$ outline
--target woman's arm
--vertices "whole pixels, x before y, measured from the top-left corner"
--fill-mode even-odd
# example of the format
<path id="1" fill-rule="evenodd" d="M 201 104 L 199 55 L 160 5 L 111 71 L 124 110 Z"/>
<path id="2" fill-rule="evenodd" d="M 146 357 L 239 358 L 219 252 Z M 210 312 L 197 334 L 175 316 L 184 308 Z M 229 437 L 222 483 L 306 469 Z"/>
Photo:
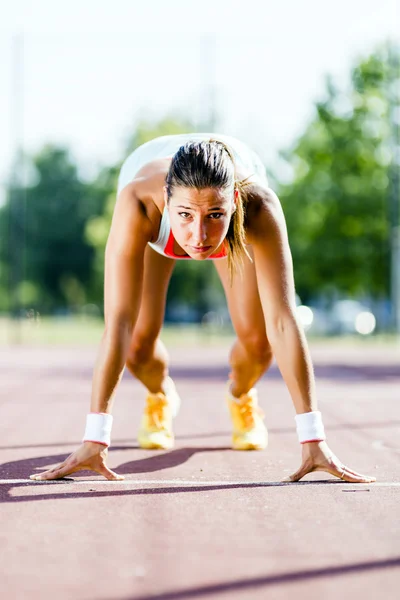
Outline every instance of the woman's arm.
<path id="1" fill-rule="evenodd" d="M 267 189 L 253 201 L 248 214 L 248 232 L 247 237 L 253 248 L 259 291 L 266 324 L 267 334 L 277 362 L 294 404 L 297 414 L 317 410 L 317 404 L 313 371 L 311 359 L 304 333 L 296 318 L 296 307 L 292 260 L 288 239 L 285 220 L 279 200 L 272 190 Z"/>
<path id="2" fill-rule="evenodd" d="M 111 412 L 113 398 L 124 369 L 132 333 L 138 315 L 142 290 L 144 255 L 147 242 L 151 240 L 152 228 L 142 204 L 135 194 L 131 186 L 127 186 L 119 196 L 114 212 L 105 254 L 104 310 L 105 318 L 105 327 L 94 370 L 91 403 L 91 412 L 107 413 Z"/>
<path id="3" fill-rule="evenodd" d="M 284 215 L 278 198 L 270 188 L 261 191 L 249 204 L 247 223 L 247 238 L 253 249 L 260 297 L 263 310 L 268 338 L 278 365 L 292 399 L 297 414 L 305 414 L 318 410 L 312 361 L 304 333 L 296 318 L 295 289 L 292 260 Z M 320 470 L 326 471 L 347 481 L 360 482 L 370 482 L 376 479 L 361 475 L 344 466 L 330 450 L 325 441 L 311 441 L 302 444 L 302 464 L 299 470 L 287 479 L 295 482 L 311 471 Z M 303 420 L 308 417 L 298 417 Z"/>
<path id="4" fill-rule="evenodd" d="M 110 429 L 112 401 L 125 366 L 131 336 L 139 311 L 142 288 L 144 253 L 147 242 L 151 239 L 152 228 L 142 204 L 135 194 L 134 185 L 132 184 L 124 189 L 119 196 L 115 207 L 105 255 L 105 272 L 104 295 L 105 328 L 100 345 L 93 375 L 91 406 L 91 413 L 104 413 L 90 415 L 91 418 L 107 420 Z M 106 466 L 107 446 L 96 442 L 97 437 L 85 437 L 85 442 L 62 463 L 40 474 L 31 475 L 31 479 L 40 480 L 48 480 L 57 479 L 83 469 L 92 470 L 112 480 L 124 479 Z"/>

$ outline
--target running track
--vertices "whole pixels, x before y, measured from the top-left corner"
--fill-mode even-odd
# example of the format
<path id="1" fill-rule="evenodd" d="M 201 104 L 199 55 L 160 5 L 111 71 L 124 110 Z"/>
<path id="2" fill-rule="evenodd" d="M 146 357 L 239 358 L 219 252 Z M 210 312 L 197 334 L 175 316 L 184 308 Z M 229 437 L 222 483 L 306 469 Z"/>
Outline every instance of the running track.
<path id="1" fill-rule="evenodd" d="M 270 434 L 268 451 L 247 453 L 230 451 L 230 425 L 224 401 L 227 347 L 172 348 L 171 369 L 184 402 L 176 423 L 176 448 L 166 453 L 138 449 L 135 436 L 143 404 L 143 388 L 126 372 L 117 394 L 112 444 L 108 464 L 127 477 L 123 483 L 112 483 L 82 473 L 68 481 L 52 483 L 28 482 L 29 475 L 64 459 L 76 447 L 82 435 L 90 395 L 92 367 L 97 348 L 34 348 L 0 347 L 0 527 L 1 561 L 0 598 L 5 599 L 72 600 L 273 599 L 399 599 L 400 591 L 400 357 L 399 346 L 347 348 L 312 345 L 319 400 L 331 448 L 351 468 L 377 476 L 378 483 L 356 486 L 316 473 L 297 484 L 279 484 L 281 479 L 298 468 L 300 456 L 290 398 L 275 365 L 258 386 Z"/>

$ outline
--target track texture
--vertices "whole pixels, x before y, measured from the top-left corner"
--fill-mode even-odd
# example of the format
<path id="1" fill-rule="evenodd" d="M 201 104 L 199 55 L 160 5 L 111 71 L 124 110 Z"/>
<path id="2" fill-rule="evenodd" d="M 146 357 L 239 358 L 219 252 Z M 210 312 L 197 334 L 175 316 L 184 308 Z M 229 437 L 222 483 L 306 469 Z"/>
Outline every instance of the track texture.
<path id="1" fill-rule="evenodd" d="M 270 435 L 268 450 L 260 452 L 236 452 L 230 449 L 230 423 L 224 398 L 228 347 L 202 346 L 198 348 L 175 348 L 171 350 L 171 372 L 184 402 L 175 423 L 176 447 L 168 452 L 144 451 L 137 447 L 136 434 L 143 405 L 144 388 L 126 372 L 118 390 L 114 413 L 113 440 L 107 464 L 127 478 L 123 483 L 110 483 L 86 472 L 56 483 L 25 482 L 28 476 L 64 459 L 80 443 L 90 396 L 92 370 L 97 348 L 0 348 L 0 541 L 2 552 L 0 594 L 5 600 L 25 598 L 43 600 L 48 598 L 89 600 L 252 599 L 321 598 L 325 600 L 396 598 L 400 597 L 400 371 L 399 348 L 311 345 L 319 401 L 331 449 L 351 468 L 377 477 L 377 484 L 357 485 L 342 482 L 322 473 L 311 474 L 298 484 L 278 484 L 300 465 L 300 448 L 296 437 L 292 402 L 275 365 L 259 384 L 259 394 Z"/>

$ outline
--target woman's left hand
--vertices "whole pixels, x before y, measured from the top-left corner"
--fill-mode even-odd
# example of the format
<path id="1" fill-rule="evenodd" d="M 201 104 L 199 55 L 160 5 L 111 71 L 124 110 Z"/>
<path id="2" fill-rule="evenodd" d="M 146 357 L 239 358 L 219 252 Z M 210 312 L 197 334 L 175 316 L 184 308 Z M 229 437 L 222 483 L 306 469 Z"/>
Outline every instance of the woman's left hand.
<path id="1" fill-rule="evenodd" d="M 302 444 L 302 463 L 300 468 L 292 475 L 282 480 L 284 482 L 293 482 L 298 481 L 303 478 L 306 474 L 316 471 L 325 471 L 345 481 L 353 483 L 371 483 L 377 480 L 375 477 L 362 475 L 344 465 L 332 452 L 325 441 L 319 442 L 310 442 Z"/>

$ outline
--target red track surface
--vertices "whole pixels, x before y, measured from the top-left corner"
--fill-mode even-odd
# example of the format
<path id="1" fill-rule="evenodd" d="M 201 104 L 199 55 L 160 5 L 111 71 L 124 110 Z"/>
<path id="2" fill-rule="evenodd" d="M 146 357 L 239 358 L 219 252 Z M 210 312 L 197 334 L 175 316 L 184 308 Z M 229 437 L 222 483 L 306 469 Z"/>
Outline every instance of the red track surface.
<path id="1" fill-rule="evenodd" d="M 312 347 L 320 408 L 323 413 L 330 446 L 343 462 L 352 468 L 377 477 L 377 484 L 355 486 L 316 472 L 297 484 L 278 484 L 281 479 L 297 469 L 300 463 L 300 449 L 295 435 L 293 407 L 275 366 L 258 386 L 270 434 L 269 450 L 249 453 L 230 451 L 230 424 L 224 400 L 228 348 L 203 347 L 199 350 L 177 349 L 171 351 L 171 369 L 184 403 L 176 422 L 176 448 L 168 453 L 137 449 L 136 434 L 143 405 L 144 389 L 126 373 L 118 391 L 109 466 L 127 477 L 124 483 L 110 483 L 83 473 L 66 483 L 17 482 L 65 458 L 80 443 L 90 396 L 92 367 L 97 349 L 36 349 L 0 348 L 0 481 L 0 541 L 2 549 L 0 595 L 3 600 L 26 598 L 39 599 L 164 600 L 202 598 L 256 599 L 319 598 L 330 599 L 400 598 L 400 370 L 399 349 Z"/>

